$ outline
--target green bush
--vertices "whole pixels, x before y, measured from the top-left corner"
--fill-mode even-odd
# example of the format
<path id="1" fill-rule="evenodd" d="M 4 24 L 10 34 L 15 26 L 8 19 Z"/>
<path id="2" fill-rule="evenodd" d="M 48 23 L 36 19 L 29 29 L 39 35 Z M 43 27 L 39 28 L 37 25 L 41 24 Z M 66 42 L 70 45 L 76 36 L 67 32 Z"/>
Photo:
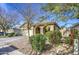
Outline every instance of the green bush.
<path id="1" fill-rule="evenodd" d="M 46 35 L 48 38 L 50 43 L 55 44 L 59 44 L 61 41 L 62 35 L 61 37 L 61 32 L 59 30 L 55 30 L 55 31 L 52 32 L 52 31 L 46 33 Z"/>
<path id="2" fill-rule="evenodd" d="M 70 45 L 71 41 L 70 42 L 70 37 L 65 37 L 65 43 Z"/>
<path id="3" fill-rule="evenodd" d="M 32 44 L 32 48 L 36 51 L 38 52 L 42 52 L 45 46 L 46 37 L 45 36 L 40 34 L 37 34 L 31 37 L 30 38 L 30 43 Z"/>
<path id="4" fill-rule="evenodd" d="M 45 36 L 46 36 L 49 42 L 51 42 L 52 36 L 53 36 L 53 32 L 51 31 L 47 31 L 49 32 L 46 32 Z"/>
<path id="5" fill-rule="evenodd" d="M 78 33 L 79 31 L 75 29 L 73 30 L 74 32 L 74 39 L 78 39 Z"/>
<path id="6" fill-rule="evenodd" d="M 16 36 L 16 33 L 7 33 L 6 36 L 11 37 Z"/>
<path id="7" fill-rule="evenodd" d="M 60 31 L 59 30 L 55 30 L 53 33 L 53 38 L 52 36 L 53 39 L 51 40 L 53 40 L 55 44 L 60 44 L 62 36 Z"/>

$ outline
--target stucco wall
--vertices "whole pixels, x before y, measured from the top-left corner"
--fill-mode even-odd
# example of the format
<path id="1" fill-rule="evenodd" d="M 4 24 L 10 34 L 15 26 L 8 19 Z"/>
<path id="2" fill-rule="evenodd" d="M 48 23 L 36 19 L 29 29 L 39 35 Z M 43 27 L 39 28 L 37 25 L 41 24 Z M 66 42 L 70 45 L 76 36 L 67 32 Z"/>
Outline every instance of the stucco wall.
<path id="1" fill-rule="evenodd" d="M 79 30 L 79 26 L 77 26 L 75 27 L 73 28 Z"/>
<path id="2" fill-rule="evenodd" d="M 23 30 L 22 33 L 23 36 L 28 36 L 28 30 Z M 31 37 L 33 34 L 33 30 L 29 30 L 30 34 Z"/>

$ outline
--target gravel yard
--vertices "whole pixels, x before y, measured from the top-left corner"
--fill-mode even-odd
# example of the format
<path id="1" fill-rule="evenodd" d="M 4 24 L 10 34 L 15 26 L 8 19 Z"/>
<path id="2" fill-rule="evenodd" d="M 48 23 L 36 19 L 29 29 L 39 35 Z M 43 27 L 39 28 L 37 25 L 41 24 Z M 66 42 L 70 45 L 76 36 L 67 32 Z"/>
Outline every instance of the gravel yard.
<path id="1" fill-rule="evenodd" d="M 42 52 L 41 55 L 56 55 L 56 54 L 60 55 L 61 53 L 61 55 L 68 54 L 74 54 L 72 53 L 73 47 L 71 46 L 69 46 L 65 44 L 62 44 L 58 46 L 59 47 L 54 46 L 50 48 L 48 46 L 49 49 Z M 37 53 L 34 51 L 32 51 L 32 48 L 30 44 L 27 39 L 28 38 L 23 37 L 22 39 L 11 43 L 12 45 L 18 48 L 18 50 L 26 55 L 35 55 Z"/>

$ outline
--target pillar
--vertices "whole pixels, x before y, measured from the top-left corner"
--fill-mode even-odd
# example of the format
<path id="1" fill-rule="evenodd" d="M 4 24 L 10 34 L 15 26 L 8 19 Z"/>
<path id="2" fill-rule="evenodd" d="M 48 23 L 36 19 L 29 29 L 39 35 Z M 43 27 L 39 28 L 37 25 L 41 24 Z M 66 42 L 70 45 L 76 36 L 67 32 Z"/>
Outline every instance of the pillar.
<path id="1" fill-rule="evenodd" d="M 40 26 L 40 34 L 44 34 L 43 30 L 44 26 Z"/>
<path id="2" fill-rule="evenodd" d="M 35 27 L 33 25 L 32 29 L 33 31 L 33 35 L 35 35 Z"/>
<path id="3" fill-rule="evenodd" d="M 54 25 L 50 25 L 50 31 L 53 31 L 54 29 Z"/>

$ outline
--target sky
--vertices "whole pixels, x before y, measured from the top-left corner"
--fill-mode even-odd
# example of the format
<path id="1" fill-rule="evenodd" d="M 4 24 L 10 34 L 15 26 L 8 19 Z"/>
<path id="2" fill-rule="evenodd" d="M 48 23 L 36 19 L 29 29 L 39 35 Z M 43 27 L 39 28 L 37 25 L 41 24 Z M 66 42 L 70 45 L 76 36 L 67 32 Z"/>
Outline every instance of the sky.
<path id="1" fill-rule="evenodd" d="M 20 10 L 27 8 L 27 5 L 29 4 L 19 3 L 0 3 L 0 7 L 4 9 L 7 13 L 9 13 L 13 11 L 17 13 L 18 13 L 19 17 L 17 19 L 18 23 L 19 21 L 18 25 L 22 25 L 24 23 L 24 19 L 21 13 L 18 12 L 19 9 Z M 40 8 L 44 5 L 46 4 L 42 4 L 34 3 L 36 4 L 32 4 L 32 8 L 34 13 L 36 14 L 36 18 L 35 18 L 36 20 L 38 16 L 46 15 L 46 13 Z M 68 23 L 72 23 L 70 24 L 69 24 L 65 27 L 69 27 L 73 25 L 71 24 L 78 23 L 79 23 L 79 20 L 77 19 L 71 19 L 73 20 L 70 19 L 66 22 Z M 61 26 L 65 24 L 65 22 L 61 22 L 61 21 L 57 23 L 60 27 Z M 51 17 L 50 18 L 49 16 L 48 21 L 50 21 L 55 17 L 53 16 Z M 18 11 L 17 9 L 15 8 L 18 8 Z"/>

